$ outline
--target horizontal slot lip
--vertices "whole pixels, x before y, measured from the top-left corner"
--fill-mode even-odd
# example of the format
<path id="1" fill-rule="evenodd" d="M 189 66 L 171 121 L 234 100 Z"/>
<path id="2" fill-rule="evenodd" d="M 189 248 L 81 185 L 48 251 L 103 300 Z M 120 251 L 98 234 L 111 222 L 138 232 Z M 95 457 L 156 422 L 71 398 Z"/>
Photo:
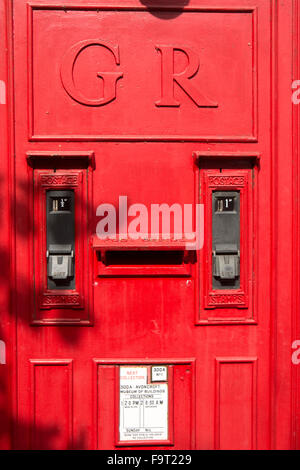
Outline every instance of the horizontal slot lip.
<path id="1" fill-rule="evenodd" d="M 103 252 L 110 251 L 149 251 L 187 251 L 187 245 L 189 251 L 196 249 L 196 240 L 186 239 L 170 239 L 140 238 L 135 240 L 128 238 L 104 239 L 100 239 L 94 234 L 91 239 L 91 243 L 94 250 Z"/>
<path id="2" fill-rule="evenodd" d="M 120 278 L 124 279 L 129 278 L 174 278 L 191 278 L 192 274 L 190 265 L 182 264 L 184 265 L 161 266 L 157 265 L 147 266 L 142 265 L 140 266 L 106 266 L 100 263 L 99 262 L 97 276 L 99 278 Z"/>

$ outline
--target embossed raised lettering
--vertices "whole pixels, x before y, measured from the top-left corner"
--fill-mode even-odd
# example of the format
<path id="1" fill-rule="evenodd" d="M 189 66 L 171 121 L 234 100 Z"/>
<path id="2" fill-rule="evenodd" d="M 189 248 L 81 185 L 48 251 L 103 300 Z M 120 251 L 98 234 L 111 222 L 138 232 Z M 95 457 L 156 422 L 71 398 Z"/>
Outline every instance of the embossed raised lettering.
<path id="1" fill-rule="evenodd" d="M 239 186 L 244 186 L 245 184 L 245 180 L 244 176 L 218 176 L 214 175 L 209 177 L 209 186 L 234 186 L 232 187 Z"/>
<path id="2" fill-rule="evenodd" d="M 104 88 L 103 97 L 95 99 L 89 99 L 79 90 L 75 87 L 73 74 L 75 63 L 79 55 L 87 48 L 93 46 L 97 46 L 105 48 L 113 55 L 116 65 L 120 65 L 120 60 L 119 47 L 97 39 L 91 39 L 87 40 L 81 41 L 71 47 L 67 52 L 63 59 L 61 67 L 61 80 L 64 88 L 71 98 L 82 104 L 90 106 L 101 106 L 111 102 L 116 98 L 116 83 L 123 75 L 123 73 L 117 72 L 98 72 L 96 76 L 102 79 L 104 83 L 103 90 Z"/>
<path id="3" fill-rule="evenodd" d="M 198 72 L 199 68 L 199 59 L 197 54 L 189 48 L 176 47 L 172 46 L 159 45 L 155 47 L 161 54 L 161 99 L 154 104 L 159 107 L 163 106 L 172 107 L 179 107 L 181 103 L 174 98 L 174 83 L 176 83 L 198 107 L 218 107 L 217 103 L 212 101 L 203 95 L 194 85 L 191 80 Z M 178 51 L 186 55 L 188 62 L 187 68 L 179 73 L 175 72 L 175 51 Z"/>
<path id="4" fill-rule="evenodd" d="M 245 305 L 246 301 L 245 295 L 244 293 L 234 294 L 219 294 L 211 293 L 208 297 L 208 304 L 209 306 L 216 305 L 220 306 L 225 305 L 230 305 L 234 304 L 241 305 Z"/>

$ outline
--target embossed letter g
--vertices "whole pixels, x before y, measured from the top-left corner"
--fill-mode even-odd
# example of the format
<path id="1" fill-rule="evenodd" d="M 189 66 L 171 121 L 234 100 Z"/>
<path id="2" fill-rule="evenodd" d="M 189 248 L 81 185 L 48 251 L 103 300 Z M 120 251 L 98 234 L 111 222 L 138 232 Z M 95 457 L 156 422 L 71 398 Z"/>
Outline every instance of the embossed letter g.
<path id="1" fill-rule="evenodd" d="M 64 88 L 71 98 L 82 104 L 90 106 L 101 106 L 110 102 L 116 98 L 116 86 L 117 80 L 123 76 L 123 73 L 117 72 L 107 72 L 97 73 L 97 76 L 103 80 L 104 84 L 104 88 L 103 97 L 96 99 L 90 99 L 84 96 L 81 91 L 75 87 L 73 73 L 75 63 L 80 53 L 89 46 L 99 46 L 105 48 L 111 52 L 115 60 L 116 65 L 120 65 L 119 47 L 96 39 L 89 39 L 77 43 L 70 48 L 65 55 L 61 67 L 61 80 Z"/>

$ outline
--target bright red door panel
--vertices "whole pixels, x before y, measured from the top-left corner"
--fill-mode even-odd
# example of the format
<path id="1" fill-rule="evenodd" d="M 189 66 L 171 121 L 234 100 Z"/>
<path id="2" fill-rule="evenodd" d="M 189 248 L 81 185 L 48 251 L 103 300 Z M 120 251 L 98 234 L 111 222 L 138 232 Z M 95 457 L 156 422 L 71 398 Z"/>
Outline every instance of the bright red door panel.
<path id="1" fill-rule="evenodd" d="M 279 159 L 276 144 L 276 85 L 288 102 L 282 109 L 287 116 L 291 105 L 284 76 L 274 85 L 275 56 L 285 50 L 285 71 L 290 65 L 291 22 L 292 2 L 288 0 L 277 12 L 277 2 L 261 0 L 177 1 L 170 7 L 169 2 L 130 0 L 124 5 L 119 0 L 63 2 L 14 0 L 13 4 L 14 110 L 15 115 L 16 279 L 14 295 L 16 320 L 16 434 L 14 447 L 29 449 L 263 449 L 290 445 L 289 425 L 280 433 L 274 424 L 275 410 L 288 421 L 290 406 L 286 392 L 274 390 L 277 330 L 275 316 L 284 323 L 283 308 L 274 293 L 280 282 L 290 285 L 291 263 L 287 260 L 287 274 L 280 270 L 274 278 L 275 225 L 278 203 L 276 174 L 290 183 L 290 176 L 278 171 L 291 154 L 290 141 L 286 143 L 287 154 Z M 278 367 L 290 372 L 290 307 L 287 303 L 284 347 L 280 350 Z M 198 243 L 187 242 L 186 224 L 191 216 Z M 285 18 L 280 28 L 280 48 L 274 28 L 278 18 Z M 74 220 L 74 230 L 68 231 L 63 221 Z M 283 191 L 282 196 L 289 212 L 290 195 Z M 55 231 L 49 220 L 58 220 Z M 287 117 L 287 132 L 292 130 Z M 201 217 L 196 225 L 197 209 Z"/>

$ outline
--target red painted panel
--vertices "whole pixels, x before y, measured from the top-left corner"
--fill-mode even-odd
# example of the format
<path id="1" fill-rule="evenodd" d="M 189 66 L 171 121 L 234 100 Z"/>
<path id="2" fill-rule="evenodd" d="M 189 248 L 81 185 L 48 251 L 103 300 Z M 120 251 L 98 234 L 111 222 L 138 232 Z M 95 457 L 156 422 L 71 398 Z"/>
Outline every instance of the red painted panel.
<path id="1" fill-rule="evenodd" d="M 89 220 L 91 210 L 89 204 L 89 197 L 92 192 L 92 182 L 89 170 L 75 169 L 69 170 L 45 170 L 33 169 L 31 177 L 31 183 L 34 189 L 30 205 L 34 205 L 32 217 L 34 230 L 33 235 L 33 249 L 32 258 L 35 262 L 32 266 L 34 285 L 32 296 L 34 313 L 32 317 L 32 324 L 90 324 L 92 320 L 92 301 L 91 272 L 92 268 L 90 260 L 91 255 L 87 258 L 90 231 Z M 75 261 L 76 282 L 75 289 L 69 290 L 61 290 L 47 289 L 47 262 L 45 254 L 47 250 L 45 227 L 46 227 L 46 194 L 47 190 L 74 190 L 76 210 L 75 219 L 75 231 L 76 235 L 75 248 L 77 255 Z M 68 155 L 70 164 L 74 167 L 78 162 L 71 160 L 72 155 Z M 45 159 L 45 166 L 49 166 L 49 159 Z M 60 159 L 65 155 L 58 155 L 58 166 Z"/>
<path id="2" fill-rule="evenodd" d="M 256 400 L 257 396 L 256 379 L 256 359 L 251 360 L 242 358 L 217 358 L 216 364 L 216 448 L 222 450 L 232 450 L 236 449 L 247 450 L 252 450 L 256 448 Z"/>
<path id="3" fill-rule="evenodd" d="M 240 288 L 235 290 L 229 289 L 218 290 L 212 288 L 212 227 L 210 223 L 205 223 L 205 245 L 199 253 L 199 260 L 198 277 L 199 289 L 196 293 L 197 324 L 230 322 L 237 323 L 254 323 L 256 319 L 256 301 L 257 265 L 256 254 L 257 250 L 255 236 L 257 228 L 256 189 L 256 169 L 252 167 L 251 160 L 246 163 L 246 169 L 240 169 L 245 166 L 245 162 L 241 162 L 237 153 L 236 155 L 220 156 L 214 164 L 204 159 L 204 163 L 197 163 L 196 176 L 196 184 L 197 190 L 196 201 L 200 200 L 205 206 L 205 220 L 212 220 L 212 197 L 213 191 L 239 191 L 240 197 Z M 234 169 L 228 167 L 232 166 L 232 158 L 236 163 Z M 221 162 L 221 169 L 218 168 Z"/>
<path id="4" fill-rule="evenodd" d="M 116 412 L 116 400 L 111 398 L 115 390 L 116 369 L 114 365 L 103 365 L 99 366 L 97 363 L 96 368 L 96 387 L 94 408 L 95 424 L 95 433 L 96 437 L 95 444 L 95 448 L 100 449 L 110 449 L 113 442 L 114 442 L 115 430 L 115 425 L 114 427 Z M 111 423 L 108 427 L 107 423 Z"/>
<path id="5" fill-rule="evenodd" d="M 95 445 L 100 449 L 108 449 L 117 448 L 128 449 L 132 448 L 139 449 L 159 448 L 164 449 L 194 449 L 194 380 L 194 360 L 188 362 L 177 358 L 176 361 L 153 358 L 151 365 L 167 365 L 168 369 L 168 437 L 167 441 L 162 440 L 157 442 L 145 441 L 126 442 L 120 440 L 119 431 L 119 415 L 120 385 L 119 378 L 121 366 L 148 366 L 151 362 L 144 360 L 133 361 L 127 360 L 94 360 L 96 368 L 94 376 L 96 381 L 95 386 L 95 393 L 94 410 L 96 421 Z"/>
<path id="6" fill-rule="evenodd" d="M 292 356 L 294 359 L 292 374 L 292 406 L 291 408 L 293 417 L 292 428 L 292 436 L 291 440 L 293 448 L 300 449 L 300 361 L 299 357 L 300 343 L 300 323 L 299 312 L 300 290 L 300 267 L 299 263 L 300 255 L 299 247 L 300 221 L 300 208 L 299 204 L 300 186 L 300 180 L 299 176 L 300 166 L 300 135 L 299 131 L 300 127 L 300 109 L 299 104 L 293 107 L 293 150 L 294 156 L 293 175 L 293 212 L 294 216 L 293 225 L 293 278 L 292 285 L 294 294 L 292 302 L 293 319 L 292 344 L 293 351 Z M 300 11 L 298 2 L 294 0 L 293 7 L 294 30 L 293 41 L 293 51 L 294 55 L 293 66 L 293 83 L 298 81 L 300 72 L 300 58 L 299 54 L 300 34 Z"/>
<path id="7" fill-rule="evenodd" d="M 48 360 L 39 361 L 31 360 L 32 376 L 31 388 L 32 398 L 31 404 L 32 410 L 32 447 L 35 449 L 71 449 L 73 436 L 73 392 L 72 361 L 57 360 L 55 361 Z M 47 429 L 47 432 L 41 432 L 42 429 Z"/>
<path id="8" fill-rule="evenodd" d="M 243 141 L 256 140 L 256 10 L 238 5 L 226 11 L 213 5 L 211 9 L 198 5 L 167 21 L 170 12 L 162 10 L 152 16 L 139 1 L 131 8 L 116 2 L 112 8 L 109 4 L 82 9 L 57 7 L 29 8 L 29 31 L 30 37 L 29 54 L 30 82 L 32 86 L 30 102 L 31 135 L 36 139 L 50 139 L 56 136 L 74 139 L 110 139 L 160 140 L 165 137 L 192 139 L 214 138 L 221 141 L 232 138 Z M 47 70 L 43 66 L 43 58 L 46 54 L 49 58 Z M 54 92 L 57 100 L 51 99 Z"/>
<path id="9" fill-rule="evenodd" d="M 0 27 L 1 31 L 0 46 L 0 135 L 1 148 L 0 169 L 0 216 L 1 220 L 0 243 L 1 268 L 0 277 L 0 302 L 1 306 L 0 325 L 0 332 L 1 350 L 6 353 L 0 359 L 0 449 L 11 449 L 13 438 L 14 406 L 13 408 L 14 394 L 14 388 L 13 383 L 15 379 L 13 372 L 15 358 L 14 353 L 14 323 L 11 308 L 11 294 L 12 286 L 11 282 L 12 266 L 12 261 L 14 254 L 12 231 L 13 198 L 11 196 L 13 167 L 11 161 L 8 157 L 13 153 L 13 144 L 11 128 L 11 110 L 12 94 L 11 69 L 12 61 L 10 36 L 11 38 L 11 9 L 6 1 L 0 4 Z"/>
<path id="10" fill-rule="evenodd" d="M 1 136 L 8 135 L 0 169 L 9 186 L 1 185 L 3 221 L 8 221 L 1 232 L 1 251 L 11 252 L 6 264 L 3 256 L 1 335 L 6 338 L 9 368 L 1 369 L 1 446 L 28 448 L 118 448 L 118 366 L 138 364 L 167 364 L 172 375 L 170 407 L 175 411 L 168 443 L 154 442 L 152 447 L 174 449 L 253 448 L 290 448 L 297 440 L 292 441 L 291 411 L 300 408 L 296 400 L 299 374 L 294 373 L 294 398 L 291 402 L 291 340 L 299 331 L 296 318 L 292 326 L 292 288 L 298 288 L 299 274 L 296 266 L 300 252 L 292 248 L 292 183 L 294 179 L 295 206 L 298 192 L 297 167 L 293 166 L 292 118 L 298 122 L 292 111 L 290 84 L 292 65 L 292 0 L 283 2 L 256 0 L 187 1 L 183 9 L 181 0 L 159 1 L 149 9 L 146 0 L 128 0 L 125 7 L 119 0 L 50 2 L 39 0 L 33 5 L 16 0 L 6 3 L 7 11 L 0 10 L 1 24 L 7 21 L 7 44 L 0 51 L 0 70 L 6 80 L 7 61 L 14 64 L 14 89 L 7 83 L 11 105 L 1 108 Z M 128 204 L 143 204 L 150 212 L 152 204 L 183 205 L 204 202 L 204 248 L 179 264 L 167 263 L 128 265 L 118 257 L 124 247 L 118 238 L 114 264 L 107 264 L 107 244 L 97 240 L 96 229 L 99 219 L 97 208 L 102 204 L 113 204 L 119 217 L 121 210 L 119 196 L 126 196 Z M 207 309 L 198 302 L 210 277 L 210 256 L 206 256 L 211 225 L 210 211 L 201 175 L 208 172 L 242 175 L 246 178 L 243 211 L 245 265 L 243 269 L 244 293 L 249 296 L 242 306 Z M 32 184 L 42 173 L 88 176 L 76 205 L 78 252 L 76 256 L 83 305 L 34 308 L 45 284 L 45 229 L 43 192 Z M 171 251 L 175 245 L 148 242 L 147 251 Z M 137 254 L 145 242 L 133 242 L 130 247 Z M 294 246 L 299 242 L 299 222 L 294 230 Z M 126 229 L 124 220 L 116 224 L 119 232 Z M 13 7 L 14 23 L 10 22 L 9 5 Z M 151 447 L 150 442 L 138 442 L 138 447 Z M 14 434 L 9 434 L 9 421 L 14 424 Z M 14 404 L 3 411 L 3 402 Z M 2 50 L 8 48 L 9 61 Z M 298 316 L 297 299 L 293 308 Z M 211 311 L 207 320 L 203 311 Z M 122 448 L 137 447 L 127 443 Z M 14 51 L 9 39 L 14 38 Z"/>

